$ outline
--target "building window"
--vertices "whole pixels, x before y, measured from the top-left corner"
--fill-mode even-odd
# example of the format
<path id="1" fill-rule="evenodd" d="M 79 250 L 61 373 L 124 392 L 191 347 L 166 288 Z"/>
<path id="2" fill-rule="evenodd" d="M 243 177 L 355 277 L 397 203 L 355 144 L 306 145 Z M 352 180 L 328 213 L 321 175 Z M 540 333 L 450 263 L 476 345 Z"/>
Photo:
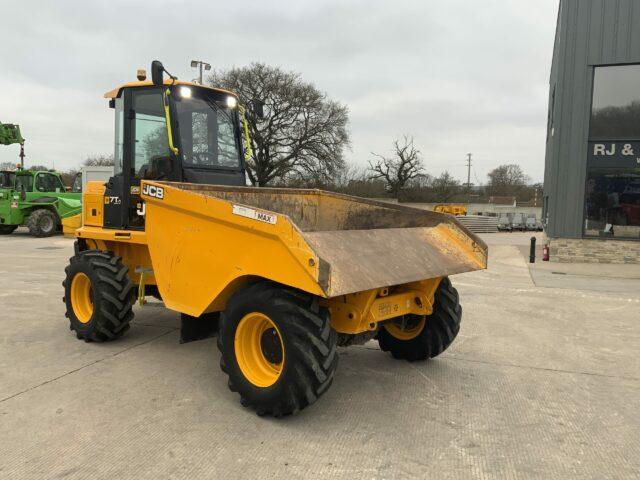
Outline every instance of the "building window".
<path id="1" fill-rule="evenodd" d="M 590 129 L 590 138 L 610 140 L 617 139 L 640 139 L 640 65 L 625 65 L 619 66 L 596 67 L 594 73 L 594 82 Z"/>
<path id="2" fill-rule="evenodd" d="M 590 237 L 635 239 L 640 240 L 640 65 L 598 67 L 594 68 L 594 82 L 589 135 L 585 205 L 584 235 Z"/>
<path id="3" fill-rule="evenodd" d="M 554 125 L 555 103 L 555 83 L 551 90 L 550 96 L 548 116 L 547 131 L 547 142 L 549 139 L 549 137 L 554 135 Z"/>
<path id="4" fill-rule="evenodd" d="M 616 168 L 589 168 L 587 176 L 585 236 L 640 239 L 640 167 L 633 170 L 627 170 Z"/>

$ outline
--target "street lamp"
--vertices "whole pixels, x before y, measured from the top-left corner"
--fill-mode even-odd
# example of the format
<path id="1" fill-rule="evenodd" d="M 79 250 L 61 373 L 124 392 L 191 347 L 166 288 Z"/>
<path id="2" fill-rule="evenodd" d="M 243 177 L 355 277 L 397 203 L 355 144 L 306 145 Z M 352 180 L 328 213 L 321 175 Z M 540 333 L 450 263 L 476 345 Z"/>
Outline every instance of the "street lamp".
<path id="1" fill-rule="evenodd" d="M 210 64 L 200 60 L 192 60 L 191 63 L 191 67 L 194 68 L 199 68 L 199 82 L 202 86 L 203 82 L 203 67 L 205 71 L 207 71 L 211 70 L 211 66 Z"/>

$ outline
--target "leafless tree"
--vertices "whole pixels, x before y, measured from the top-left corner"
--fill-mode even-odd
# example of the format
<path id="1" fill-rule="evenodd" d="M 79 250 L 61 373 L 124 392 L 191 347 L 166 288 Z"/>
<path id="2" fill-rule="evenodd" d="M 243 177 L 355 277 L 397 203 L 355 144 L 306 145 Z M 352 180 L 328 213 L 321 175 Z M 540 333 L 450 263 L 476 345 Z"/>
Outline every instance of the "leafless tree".
<path id="1" fill-rule="evenodd" d="M 530 180 L 519 165 L 515 164 L 500 165 L 488 173 L 487 194 L 497 196 L 517 196 Z"/>
<path id="2" fill-rule="evenodd" d="M 444 171 L 439 177 L 432 178 L 431 187 L 436 197 L 437 201 L 442 202 L 447 202 L 460 192 L 460 181 L 454 178 L 448 171 Z"/>
<path id="3" fill-rule="evenodd" d="M 403 139 L 398 139 L 393 142 L 394 154 L 391 158 L 371 152 L 377 159 L 369 162 L 369 167 L 372 173 L 369 178 L 384 180 L 387 190 L 395 197 L 407 185 L 409 181 L 422 175 L 423 165 L 420 151 L 415 147 L 413 137 L 404 134 Z"/>
<path id="4" fill-rule="evenodd" d="M 0 170 L 15 170 L 18 163 L 19 162 L 2 161 L 4 162 L 0 162 Z"/>
<path id="5" fill-rule="evenodd" d="M 85 166 L 114 166 L 114 158 L 112 154 L 98 154 L 89 156 L 81 163 Z"/>
<path id="6" fill-rule="evenodd" d="M 348 107 L 330 99 L 313 85 L 302 80 L 299 74 L 260 63 L 253 63 L 248 66 L 215 72 L 209 79 L 210 84 L 236 92 L 247 111 L 247 120 L 251 136 L 253 156 L 247 163 L 249 178 L 254 185 L 262 186 L 274 183 L 297 182 L 311 180 L 315 183 L 328 182 L 344 165 L 343 151 L 349 146 L 348 119 Z M 260 120 L 254 110 L 253 100 L 263 101 L 265 117 Z"/>
<path id="7" fill-rule="evenodd" d="M 76 178 L 77 173 L 80 171 L 75 168 L 73 168 L 68 170 L 59 172 L 64 185 L 68 187 L 74 186 L 73 185 L 73 184 Z"/>

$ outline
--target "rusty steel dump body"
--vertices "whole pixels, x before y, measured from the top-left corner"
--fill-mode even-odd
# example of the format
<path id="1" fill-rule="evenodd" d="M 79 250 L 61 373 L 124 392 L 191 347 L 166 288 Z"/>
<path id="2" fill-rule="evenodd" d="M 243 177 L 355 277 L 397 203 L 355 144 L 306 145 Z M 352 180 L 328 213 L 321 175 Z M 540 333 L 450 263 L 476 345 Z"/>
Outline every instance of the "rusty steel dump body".
<path id="1" fill-rule="evenodd" d="M 226 204 L 225 220 L 231 218 L 240 229 L 248 225 L 268 235 L 270 226 L 283 243 L 294 249 L 309 247 L 318 259 L 316 279 L 321 295 L 328 298 L 373 289 L 403 284 L 487 268 L 487 245 L 451 216 L 418 209 L 317 190 L 214 186 L 164 182 L 148 182 L 165 188 L 165 200 L 143 196 L 148 205 L 147 230 L 151 250 L 153 254 L 154 206 L 172 207 L 171 192 L 188 194 L 190 208 L 203 201 L 213 207 L 211 199 L 217 199 Z M 293 237 L 285 238 L 269 223 L 226 215 L 235 212 L 242 205 L 254 211 L 276 214 L 277 221 L 289 223 L 308 245 L 294 244 Z M 212 208 L 211 216 L 223 220 Z M 180 227 L 180 220 L 172 222 L 173 228 Z M 305 290 L 310 290 L 301 285 L 292 285 Z M 245 249 L 252 249 L 252 245 L 246 244 Z M 197 215 L 197 206 L 191 214 Z"/>

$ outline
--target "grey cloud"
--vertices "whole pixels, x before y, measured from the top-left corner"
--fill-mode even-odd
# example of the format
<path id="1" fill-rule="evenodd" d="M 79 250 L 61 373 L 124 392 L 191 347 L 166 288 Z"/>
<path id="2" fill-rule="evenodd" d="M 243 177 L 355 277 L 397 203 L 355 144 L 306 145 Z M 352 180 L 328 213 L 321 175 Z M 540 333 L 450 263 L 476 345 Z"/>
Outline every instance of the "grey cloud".
<path id="1" fill-rule="evenodd" d="M 475 152 L 477 177 L 483 181 L 487 171 L 499 163 L 517 162 L 536 180 L 542 179 L 548 81 L 558 0 L 526 1 L 299 1 L 259 2 L 199 1 L 179 2 L 140 1 L 80 2 L 20 1 L 3 6 L 3 35 L 5 45 L 0 83 L 0 121 L 20 123 L 27 138 L 28 160 L 64 168 L 75 166 L 88 154 L 111 151 L 112 117 L 101 94 L 134 77 L 135 71 L 159 57 L 173 73 L 190 80 L 196 73 L 188 67 L 191 58 L 202 58 L 221 68 L 261 61 L 300 72 L 302 76 L 350 108 L 353 145 L 348 157 L 356 164 L 366 165 L 370 151 L 386 151 L 395 136 L 411 132 L 425 155 L 430 173 L 436 174 L 450 166 L 453 173 L 462 178 L 465 152 Z M 0 148 L 0 161 L 17 159 L 17 148 Z"/>

